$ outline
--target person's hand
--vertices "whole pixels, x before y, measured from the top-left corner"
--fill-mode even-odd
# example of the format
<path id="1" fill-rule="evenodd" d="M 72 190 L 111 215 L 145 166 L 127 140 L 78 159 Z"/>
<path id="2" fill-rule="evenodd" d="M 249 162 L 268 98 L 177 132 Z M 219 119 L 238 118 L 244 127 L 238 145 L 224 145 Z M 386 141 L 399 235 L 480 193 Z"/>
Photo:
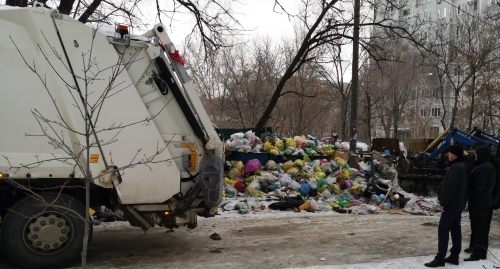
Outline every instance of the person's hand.
<path id="1" fill-rule="evenodd" d="M 441 212 L 445 212 L 444 207 L 442 206 L 440 206 L 440 210 Z"/>

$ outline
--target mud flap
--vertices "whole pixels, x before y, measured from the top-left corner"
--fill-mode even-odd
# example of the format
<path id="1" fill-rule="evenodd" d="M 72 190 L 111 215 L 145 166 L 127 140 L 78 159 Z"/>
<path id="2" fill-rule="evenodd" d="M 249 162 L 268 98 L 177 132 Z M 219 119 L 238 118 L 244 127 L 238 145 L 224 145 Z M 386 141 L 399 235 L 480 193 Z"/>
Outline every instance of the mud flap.
<path id="1" fill-rule="evenodd" d="M 223 162 L 221 158 L 215 155 L 211 154 L 206 156 L 201 160 L 199 174 L 200 172 L 198 185 L 199 184 L 204 194 L 205 203 L 207 207 L 214 207 L 218 206 L 222 199 L 223 179 Z"/>

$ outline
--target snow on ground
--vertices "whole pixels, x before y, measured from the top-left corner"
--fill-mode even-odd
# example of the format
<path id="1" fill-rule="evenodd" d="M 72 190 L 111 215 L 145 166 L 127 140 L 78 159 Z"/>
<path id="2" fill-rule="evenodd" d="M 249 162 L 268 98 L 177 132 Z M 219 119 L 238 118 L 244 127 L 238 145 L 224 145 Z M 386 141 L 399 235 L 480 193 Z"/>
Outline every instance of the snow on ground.
<path id="1" fill-rule="evenodd" d="M 412 257 L 388 260 L 388 261 L 369 263 L 365 263 L 349 265 L 338 265 L 305 267 L 304 269 L 376 269 L 398 269 L 402 268 L 409 269 L 429 268 L 423 264 L 433 260 L 434 256 L 420 256 L 418 257 Z M 500 268 L 500 261 L 496 258 L 500 258 L 500 249 L 490 249 L 490 253 L 488 255 L 488 260 L 484 260 L 472 262 L 465 262 L 462 260 L 470 255 L 463 253 L 460 256 L 460 261 L 458 266 L 452 264 L 446 263 L 445 268 L 468 269 L 475 269 L 479 268 L 488 269 L 493 269 Z"/>

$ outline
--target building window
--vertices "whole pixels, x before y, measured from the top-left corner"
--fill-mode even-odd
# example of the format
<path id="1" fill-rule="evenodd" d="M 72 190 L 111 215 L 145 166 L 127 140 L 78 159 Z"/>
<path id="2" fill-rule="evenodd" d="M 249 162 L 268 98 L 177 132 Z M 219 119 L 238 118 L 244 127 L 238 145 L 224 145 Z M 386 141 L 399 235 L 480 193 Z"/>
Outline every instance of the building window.
<path id="1" fill-rule="evenodd" d="M 430 127 L 430 129 L 431 137 L 435 137 L 439 136 L 439 127 Z"/>
<path id="2" fill-rule="evenodd" d="M 470 27 L 471 31 L 475 32 L 477 29 L 478 25 L 477 21 L 473 21 L 471 24 L 471 29 Z"/>
<path id="3" fill-rule="evenodd" d="M 430 12 L 426 11 L 424 11 L 424 20 L 430 20 Z"/>
<path id="4" fill-rule="evenodd" d="M 462 13 L 462 5 L 457 5 L 457 15 L 463 14 Z"/>
<path id="5" fill-rule="evenodd" d="M 441 116 L 440 112 L 440 108 L 432 108 L 431 113 L 433 117 L 439 117 Z"/>
<path id="6" fill-rule="evenodd" d="M 479 8 L 479 0 L 475 0 L 473 4 L 474 8 L 474 10 L 478 10 Z"/>
<path id="7" fill-rule="evenodd" d="M 408 9 L 404 10 L 403 11 L 403 16 L 405 16 L 405 17 L 410 15 L 410 10 Z"/>
<path id="8" fill-rule="evenodd" d="M 432 97 L 436 98 L 440 97 L 440 91 L 439 87 L 434 87 L 432 91 Z"/>
<path id="9" fill-rule="evenodd" d="M 420 112 L 421 117 L 427 117 L 429 113 L 428 109 L 424 108 L 422 108 L 421 107 Z"/>
<path id="10" fill-rule="evenodd" d="M 436 17 L 436 19 L 440 19 L 441 18 L 440 15 L 440 10 L 437 10 Z"/>
<path id="11" fill-rule="evenodd" d="M 443 10 L 443 18 L 446 18 L 447 14 L 447 10 L 445 7 Z"/>

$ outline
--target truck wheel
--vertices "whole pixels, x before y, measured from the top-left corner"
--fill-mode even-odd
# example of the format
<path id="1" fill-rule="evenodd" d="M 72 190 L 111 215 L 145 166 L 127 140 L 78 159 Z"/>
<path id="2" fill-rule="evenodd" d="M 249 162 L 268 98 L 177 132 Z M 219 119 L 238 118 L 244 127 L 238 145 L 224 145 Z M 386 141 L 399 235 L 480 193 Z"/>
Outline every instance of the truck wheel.
<path id="1" fill-rule="evenodd" d="M 85 211 L 85 207 L 73 197 L 64 194 L 50 193 L 41 194 L 46 202 L 40 201 L 31 197 L 27 197 L 15 204 L 7 215 L 2 226 L 2 237 L 8 255 L 12 262 L 23 268 L 41 268 L 39 269 L 65 267 L 75 262 L 81 255 L 83 245 L 84 229 L 84 222 L 80 216 L 86 216 Z"/>

